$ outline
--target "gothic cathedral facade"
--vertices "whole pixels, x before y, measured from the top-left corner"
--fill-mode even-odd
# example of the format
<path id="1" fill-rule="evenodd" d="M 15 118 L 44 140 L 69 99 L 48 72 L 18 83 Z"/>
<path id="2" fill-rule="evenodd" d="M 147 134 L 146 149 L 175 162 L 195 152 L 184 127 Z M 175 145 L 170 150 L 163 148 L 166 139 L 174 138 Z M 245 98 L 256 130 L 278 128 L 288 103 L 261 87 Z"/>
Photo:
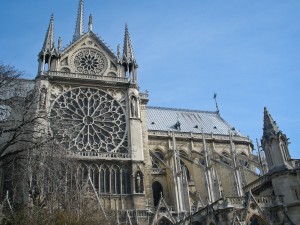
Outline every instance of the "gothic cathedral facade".
<path id="1" fill-rule="evenodd" d="M 54 34 L 54 20 L 52 16 L 38 60 L 39 64 L 35 85 L 40 94 L 39 110 L 44 110 L 49 116 L 48 129 L 66 152 L 80 163 L 80 168 L 100 197 L 103 207 L 128 213 L 120 224 L 276 224 L 298 224 L 300 220 L 300 182 L 300 161 L 292 160 L 289 154 L 287 138 L 278 128 L 266 108 L 264 114 L 264 133 L 262 145 L 258 144 L 258 155 L 253 154 L 254 145 L 250 139 L 239 132 L 222 118 L 218 111 L 214 112 L 148 106 L 148 93 L 139 92 L 137 65 L 134 55 L 127 24 L 125 30 L 123 49 L 117 48 L 117 54 L 113 53 L 93 31 L 92 15 L 89 18 L 88 31 L 84 31 L 83 10 L 83 0 L 80 0 L 75 30 L 72 42 L 63 49 L 61 38 L 55 45 Z"/>

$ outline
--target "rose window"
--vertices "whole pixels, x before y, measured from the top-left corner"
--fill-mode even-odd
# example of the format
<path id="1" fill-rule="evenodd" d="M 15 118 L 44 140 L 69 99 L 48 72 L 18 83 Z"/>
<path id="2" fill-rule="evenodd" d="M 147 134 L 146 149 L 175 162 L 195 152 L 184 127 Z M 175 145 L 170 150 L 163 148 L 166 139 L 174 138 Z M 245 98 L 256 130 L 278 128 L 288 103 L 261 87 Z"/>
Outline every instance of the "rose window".
<path id="1" fill-rule="evenodd" d="M 92 88 L 77 88 L 66 92 L 57 98 L 52 105 L 51 114 L 51 124 L 52 132 L 63 147 L 69 150 L 80 151 L 111 152 L 116 152 L 127 153 L 127 145 L 126 118 L 123 107 L 113 97 L 101 90 Z"/>
<path id="2" fill-rule="evenodd" d="M 80 50 L 77 54 L 75 52 L 74 62 L 77 72 L 87 74 L 101 74 L 106 70 L 107 66 L 107 61 L 104 55 L 100 52 L 93 49 L 82 49 L 84 50 Z"/>

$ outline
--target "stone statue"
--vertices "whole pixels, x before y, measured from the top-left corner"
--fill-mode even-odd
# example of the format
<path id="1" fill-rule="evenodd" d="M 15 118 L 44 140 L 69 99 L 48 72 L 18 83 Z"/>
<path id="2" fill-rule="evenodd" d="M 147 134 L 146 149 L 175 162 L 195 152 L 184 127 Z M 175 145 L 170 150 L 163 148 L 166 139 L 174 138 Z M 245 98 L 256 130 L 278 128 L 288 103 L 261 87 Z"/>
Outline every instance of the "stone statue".
<path id="1" fill-rule="evenodd" d="M 133 96 L 131 99 L 130 103 L 131 113 L 131 117 L 137 117 L 137 101 L 135 97 Z"/>
<path id="2" fill-rule="evenodd" d="M 58 39 L 58 50 L 61 50 L 62 46 L 62 38 L 60 36 Z"/>
<path id="3" fill-rule="evenodd" d="M 136 193 L 143 193 L 143 179 L 140 173 L 141 172 L 137 172 L 136 177 Z"/>
<path id="4" fill-rule="evenodd" d="M 42 88 L 41 91 L 40 95 L 39 108 L 43 110 L 45 109 L 46 105 L 46 100 L 47 92 L 46 88 Z"/>

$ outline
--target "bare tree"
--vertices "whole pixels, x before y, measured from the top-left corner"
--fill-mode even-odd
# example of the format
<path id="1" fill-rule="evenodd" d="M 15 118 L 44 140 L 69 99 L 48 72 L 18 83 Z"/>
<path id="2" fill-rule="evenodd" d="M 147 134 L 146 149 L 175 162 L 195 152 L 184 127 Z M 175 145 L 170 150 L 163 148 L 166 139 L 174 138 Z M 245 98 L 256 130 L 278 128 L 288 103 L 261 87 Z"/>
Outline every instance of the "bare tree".
<path id="1" fill-rule="evenodd" d="M 34 89 L 34 82 L 20 79 L 23 73 L 10 66 L 6 66 L 0 63 L 0 166 L 4 171 L 4 191 L 7 195 L 2 196 L 6 204 L 5 204 L 2 224 L 9 224 L 111 224 L 116 224 L 116 217 L 111 210 L 102 208 L 101 202 L 89 177 L 89 172 L 81 170 L 80 162 L 72 158 L 67 153 L 59 144 L 59 133 L 55 136 L 49 132 L 48 119 L 48 115 L 45 110 L 40 110 L 41 100 L 42 93 Z M 57 124 L 52 124 L 52 128 L 61 124 L 56 120 Z"/>
<path id="2" fill-rule="evenodd" d="M 36 123 L 41 123 L 41 119 L 45 119 L 46 115 L 35 110 L 38 100 L 38 96 L 33 89 L 34 85 L 33 81 L 21 79 L 23 73 L 10 66 L 4 65 L 0 63 L 0 160 L 3 164 L 4 159 L 11 156 L 43 144 L 39 138 L 44 131 L 42 130 L 37 130 Z"/>

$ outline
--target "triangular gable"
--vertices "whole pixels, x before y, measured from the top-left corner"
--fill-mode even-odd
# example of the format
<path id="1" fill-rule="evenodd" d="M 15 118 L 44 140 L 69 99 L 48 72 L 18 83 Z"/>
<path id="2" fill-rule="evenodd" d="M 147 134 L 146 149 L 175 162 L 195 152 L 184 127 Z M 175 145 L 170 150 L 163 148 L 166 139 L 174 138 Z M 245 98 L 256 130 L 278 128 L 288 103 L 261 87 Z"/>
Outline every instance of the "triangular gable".
<path id="1" fill-rule="evenodd" d="M 157 224 L 158 221 L 164 217 L 170 221 L 174 224 L 176 224 L 176 221 L 169 209 L 169 208 L 165 201 L 163 197 L 161 196 L 154 216 L 151 225 L 153 225 Z M 163 207 L 167 210 L 163 213 L 159 210 Z"/>
<path id="2" fill-rule="evenodd" d="M 241 224 L 240 220 L 237 215 L 233 218 L 233 219 L 231 224 L 234 225 L 242 225 L 242 222 Z"/>
<path id="3" fill-rule="evenodd" d="M 269 223 L 267 218 L 264 212 L 256 200 L 251 191 L 250 190 L 247 194 L 247 199 L 246 206 L 243 213 L 242 218 L 243 221 L 247 221 L 254 215 L 255 215 L 261 218 L 264 222 L 268 224 Z M 255 209 L 255 210 L 253 209 L 254 207 Z"/>
<path id="4" fill-rule="evenodd" d="M 89 31 L 80 37 L 80 38 L 73 42 L 69 45 L 61 52 L 61 56 L 64 57 L 64 55 L 65 55 L 71 52 L 73 48 L 85 40 L 85 39 L 90 38 L 95 41 L 96 46 L 92 46 L 95 47 L 97 47 L 104 50 L 112 59 L 117 60 L 117 58 L 110 48 L 107 46 L 105 44 L 100 38 L 91 31 Z"/>
<path id="5" fill-rule="evenodd" d="M 125 224 L 128 225 L 132 225 L 132 224 L 129 213 L 128 212 L 127 210 L 126 213 L 126 219 Z"/>

